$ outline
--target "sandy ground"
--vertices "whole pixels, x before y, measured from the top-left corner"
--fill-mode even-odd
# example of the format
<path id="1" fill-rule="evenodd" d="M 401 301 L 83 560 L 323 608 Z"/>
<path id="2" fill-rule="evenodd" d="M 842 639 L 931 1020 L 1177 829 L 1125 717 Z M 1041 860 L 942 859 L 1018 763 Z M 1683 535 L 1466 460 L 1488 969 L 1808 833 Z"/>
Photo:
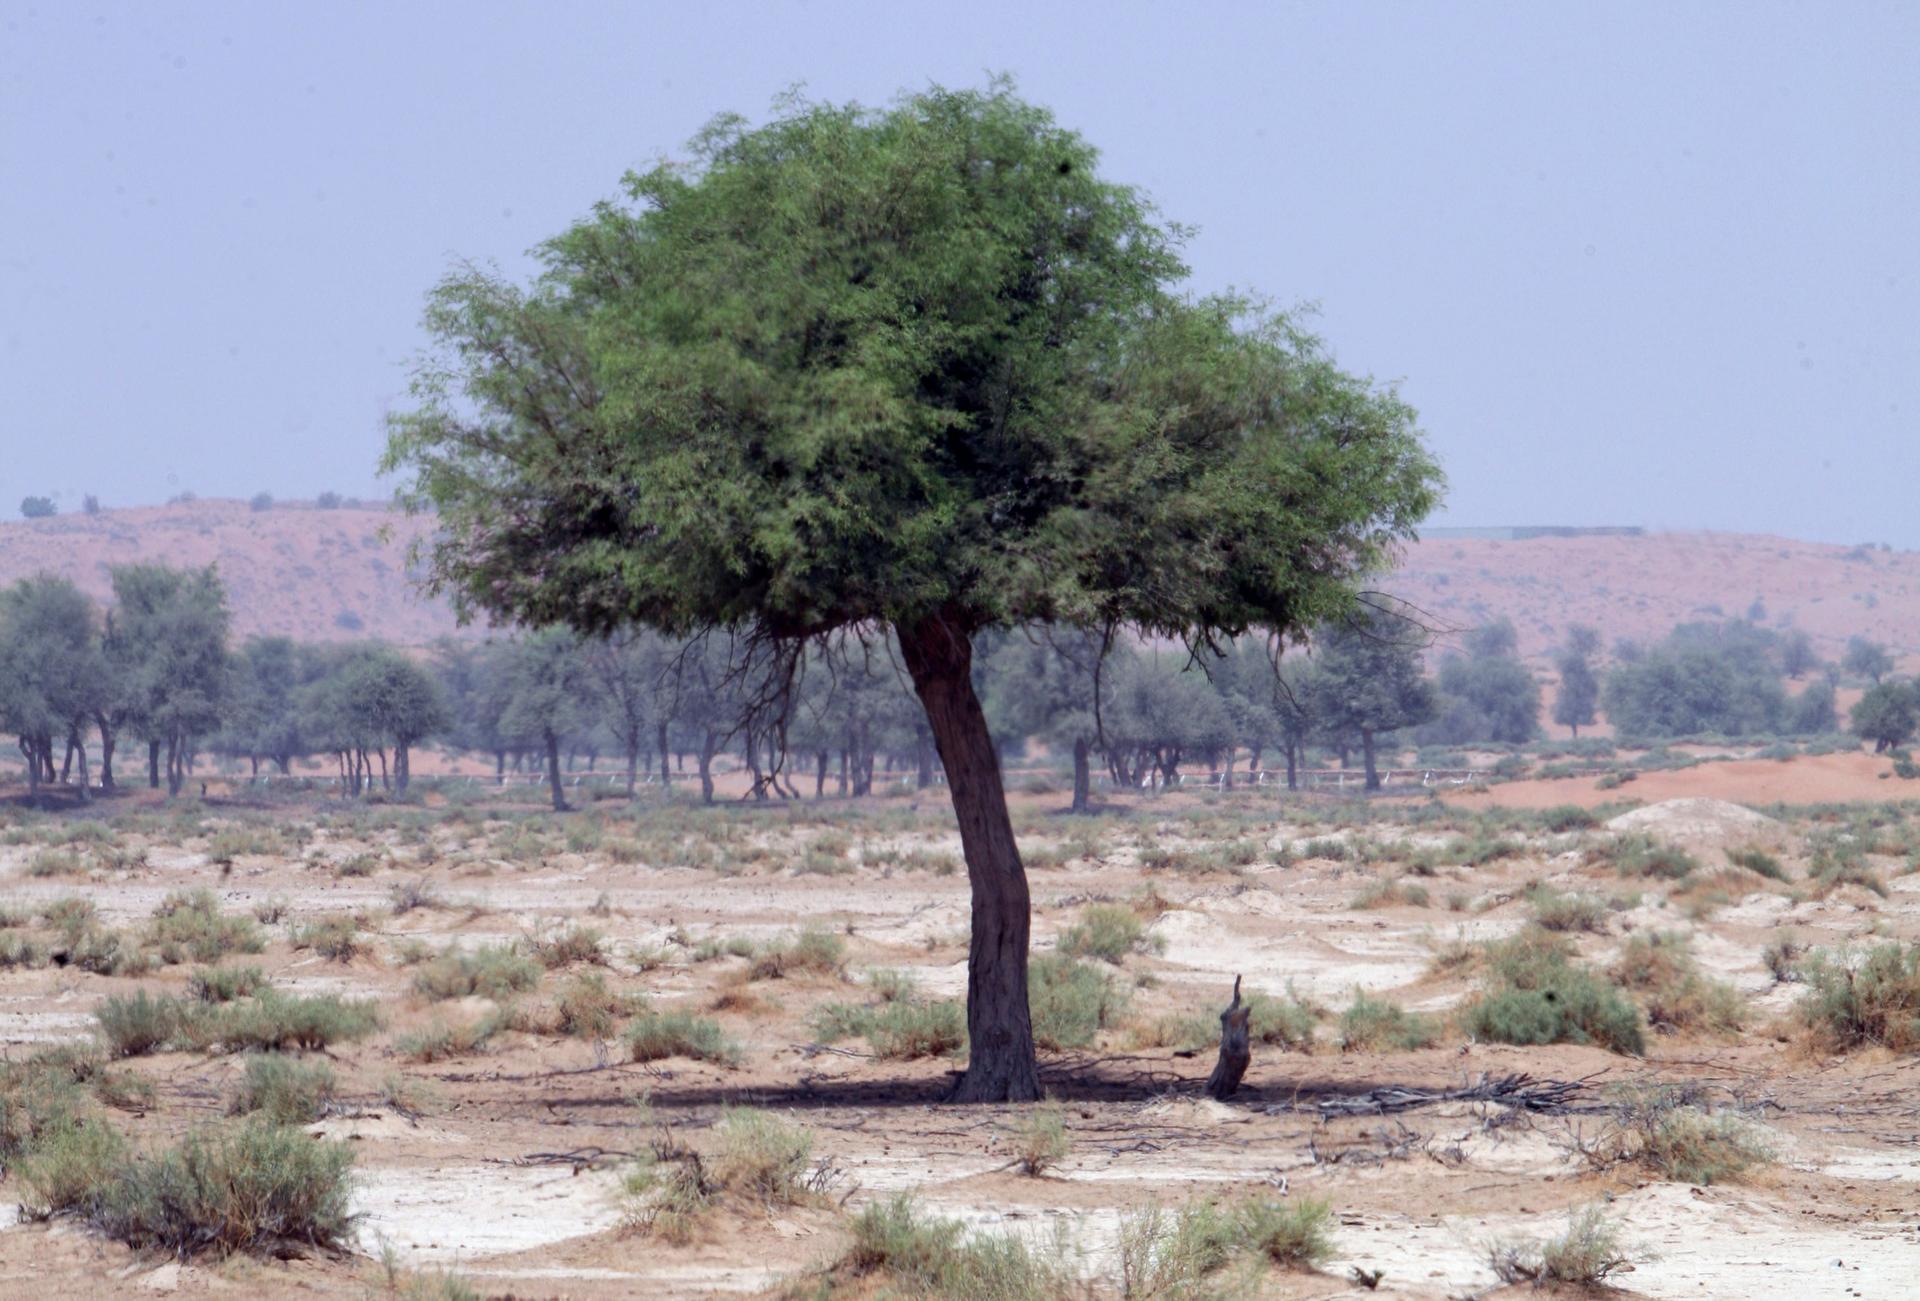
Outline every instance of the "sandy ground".
<path id="1" fill-rule="evenodd" d="M 1773 982 L 1761 950 L 1786 928 L 1819 945 L 1873 936 L 1920 939 L 1920 879 L 1883 860 L 1890 893 L 1805 890 L 1807 823 L 1688 803 L 1643 810 L 1630 826 L 1703 855 L 1764 841 L 1778 847 L 1793 880 L 1752 882 L 1698 917 L 1665 882 L 1623 882 L 1585 856 L 1616 831 L 1518 832 L 1523 852 L 1474 866 L 1448 861 L 1446 826 L 1342 825 L 1334 806 L 1256 792 L 1135 802 L 1088 821 L 1059 816 L 1056 796 L 1023 799 L 1016 818 L 1034 867 L 1035 951 L 1050 951 L 1091 900 L 1139 900 L 1158 951 L 1136 952 L 1111 972 L 1131 992 L 1130 1015 L 1087 1049 L 1044 1058 L 1046 1087 L 1064 1103 L 1071 1153 L 1042 1179 L 1007 1168 L 1022 1108 L 942 1106 L 954 1060 L 881 1061 L 858 1039 L 820 1046 L 809 1018 L 822 1003 L 868 999 L 867 969 L 910 971 L 928 997 L 964 991 L 966 877 L 939 864 L 958 845 L 935 792 L 848 805 L 542 817 L 510 847 L 520 813 L 468 809 L 460 819 L 406 810 L 342 820 L 327 805 L 201 808 L 197 836 L 156 818 L 121 837 L 147 849 L 146 867 L 90 877 L 31 877 L 32 844 L 0 847 L 5 902 L 19 909 L 82 893 L 112 925 L 136 926 L 172 888 L 206 885 L 235 913 L 279 897 L 289 910 L 258 959 L 277 986 L 378 997 L 388 1023 L 377 1037 L 330 1051 L 344 1094 L 314 1133 L 354 1147 L 361 1255 L 180 1263 L 136 1257 L 69 1224 L 10 1226 L 0 1233 L 0 1294 L 383 1295 L 382 1247 L 403 1270 L 451 1268 L 486 1295 L 591 1297 L 765 1295 L 833 1259 L 846 1243 L 846 1215 L 878 1197 L 913 1190 L 927 1209 L 1039 1241 L 1063 1227 L 1095 1294 L 1111 1295 L 1120 1217 L 1149 1203 L 1250 1192 L 1331 1200 L 1334 1254 L 1319 1271 L 1271 1274 L 1263 1296 L 1355 1296 L 1350 1270 L 1384 1270 L 1379 1292 L 1417 1298 L 1493 1291 L 1489 1242 L 1558 1231 L 1574 1208 L 1602 1205 L 1638 1256 L 1619 1285 L 1657 1297 L 1911 1296 L 1920 1247 L 1919 1063 L 1877 1051 L 1821 1057 L 1783 1028 L 1800 989 Z M 1569 1044 L 1530 1048 L 1472 1043 L 1450 1025 L 1423 1051 L 1342 1052 L 1329 1019 L 1310 1053 L 1258 1046 L 1244 1091 L 1226 1105 L 1199 1096 L 1213 1054 L 1142 1045 L 1141 1029 L 1166 1016 L 1214 1016 L 1234 981 L 1341 1010 L 1361 990 L 1442 1018 L 1474 993 L 1473 975 L 1434 967 L 1437 949 L 1512 934 L 1530 916 L 1522 890 L 1539 881 L 1619 898 L 1605 932 L 1577 937 L 1582 954 L 1604 965 L 1635 929 L 1684 930 L 1703 969 L 1739 990 L 1750 1024 L 1739 1037 L 1652 1036 L 1644 1059 Z M 744 1048 L 740 1066 L 622 1060 L 619 1044 L 514 1030 L 451 1060 L 411 1061 L 399 1041 L 428 1022 L 481 1016 L 485 1000 L 434 1005 L 413 992 L 408 940 L 438 948 L 543 934 L 563 921 L 590 924 L 606 936 L 611 986 L 714 1017 Z M 1326 1117 L 1321 1104 L 1389 1084 L 1441 1088 L 1513 1072 L 1583 1083 L 1589 1100 L 1617 1081 L 1683 1082 L 1745 1107 L 1778 1146 L 1780 1162 L 1745 1182 L 1697 1188 L 1577 1155 L 1595 1115 L 1529 1115 L 1482 1103 L 1443 1103 L 1390 1116 Z M 664 1127 L 699 1148 L 727 1104 L 754 1104 L 806 1126 L 827 1169 L 825 1196 L 799 1208 L 727 1204 L 683 1246 L 623 1226 L 617 1153 L 636 1151 Z M 1869 755 L 1709 765 L 1594 794 L 1800 802 L 1890 795 Z M 0 1042 L 16 1060 L 36 1045 L 89 1037 L 91 1008 L 107 993 L 182 988 L 184 966 L 138 981 L 46 968 L 0 972 Z M 242 1063 L 232 1057 L 168 1052 L 130 1062 L 158 1086 L 158 1104 L 122 1127 L 154 1142 L 218 1118 Z M 845 972 L 749 981 L 742 958 L 693 959 L 698 940 L 740 936 L 767 943 L 809 924 L 831 929 L 848 943 Z M 1370 863 L 1314 855 L 1328 843 L 1435 847 L 1425 901 L 1356 908 L 1362 890 L 1403 873 L 1391 853 Z M 316 915 L 363 913 L 369 951 L 343 964 L 290 946 L 289 929 Z M 215 865 L 205 835 L 235 821 L 311 829 L 303 846 Z M 1569 781 L 1504 785 L 1461 805 L 1591 803 Z M 1148 869 L 1143 852 L 1251 844 L 1238 868 Z M 831 876 L 799 870 L 819 837 L 838 837 L 848 868 Z M 419 880 L 447 906 L 388 912 L 393 886 Z M 398 1074 L 426 1101 L 402 1111 L 379 1101 L 383 1082 Z M 339 876 L 336 866 L 368 851 L 382 860 L 371 876 Z M 601 843 L 568 847 L 569 829 L 603 821 Z M 568 973 L 554 971 L 524 1001 L 537 1009 Z M 686 867 L 702 842 L 719 861 Z"/>

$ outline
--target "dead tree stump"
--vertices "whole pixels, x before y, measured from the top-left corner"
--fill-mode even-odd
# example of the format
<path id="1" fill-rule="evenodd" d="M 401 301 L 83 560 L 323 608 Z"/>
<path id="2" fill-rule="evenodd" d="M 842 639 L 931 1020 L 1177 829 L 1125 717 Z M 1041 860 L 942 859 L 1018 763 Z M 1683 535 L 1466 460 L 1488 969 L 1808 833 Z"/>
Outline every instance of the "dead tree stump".
<path id="1" fill-rule="evenodd" d="M 1206 1085 L 1207 1094 L 1217 1100 L 1226 1100 L 1236 1092 L 1250 1063 L 1250 1006 L 1242 1006 L 1240 994 L 1241 977 L 1236 976 L 1232 1002 L 1220 1015 L 1221 1038 L 1217 1063 Z"/>

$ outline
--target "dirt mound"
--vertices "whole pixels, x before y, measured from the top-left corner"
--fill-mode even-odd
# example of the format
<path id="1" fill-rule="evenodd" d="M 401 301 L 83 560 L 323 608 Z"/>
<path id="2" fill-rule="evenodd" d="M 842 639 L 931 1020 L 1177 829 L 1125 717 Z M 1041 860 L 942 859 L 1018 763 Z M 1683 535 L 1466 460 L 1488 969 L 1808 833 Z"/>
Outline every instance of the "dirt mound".
<path id="1" fill-rule="evenodd" d="M 1613 832 L 1650 834 L 1664 842 L 1694 849 L 1732 849 L 1750 845 L 1776 846 L 1785 839 L 1785 827 L 1777 820 L 1735 803 L 1708 797 L 1694 797 L 1669 800 L 1623 813 L 1604 824 Z"/>

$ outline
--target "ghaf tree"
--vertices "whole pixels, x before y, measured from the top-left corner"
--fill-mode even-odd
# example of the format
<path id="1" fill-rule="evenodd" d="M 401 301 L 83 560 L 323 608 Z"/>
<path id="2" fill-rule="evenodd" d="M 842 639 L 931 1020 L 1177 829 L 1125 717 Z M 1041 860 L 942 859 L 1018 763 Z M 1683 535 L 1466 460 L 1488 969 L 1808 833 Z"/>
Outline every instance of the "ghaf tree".
<path id="1" fill-rule="evenodd" d="M 639 623 L 682 637 L 720 629 L 762 648 L 891 630 L 947 772 L 973 895 L 968 1011 L 971 1052 L 955 1101 L 1029 1100 L 1040 1095 L 1027 1002 L 1029 891 L 1007 813 L 996 752 L 970 675 L 974 635 L 987 628 L 1051 624 L 1183 639 L 1194 647 L 1256 627 L 1283 633 L 1334 618 L 1433 504 L 1439 478 L 1402 401 L 1342 371 L 1292 322 L 1237 299 L 1184 296 L 1179 230 L 1160 224 L 1139 192 L 1101 178 L 1092 146 L 1004 87 L 913 95 L 884 110 L 790 102 L 761 128 L 723 117 L 694 142 L 696 161 L 627 176 L 625 193 L 541 248 L 545 271 L 527 288 L 467 269 L 434 291 L 426 319 L 439 351 L 417 374 L 417 407 L 394 420 L 386 466 L 413 474 L 412 502 L 438 508 L 440 528 L 427 553 L 432 583 L 469 610 L 600 633 Z"/>

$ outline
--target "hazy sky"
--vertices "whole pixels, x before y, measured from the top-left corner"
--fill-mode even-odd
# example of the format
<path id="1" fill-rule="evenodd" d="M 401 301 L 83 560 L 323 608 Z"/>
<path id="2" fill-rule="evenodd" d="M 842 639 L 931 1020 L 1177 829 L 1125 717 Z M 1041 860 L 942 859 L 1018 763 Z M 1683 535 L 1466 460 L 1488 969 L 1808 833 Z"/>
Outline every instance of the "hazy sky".
<path id="1" fill-rule="evenodd" d="M 818 98 L 875 102 L 934 81 L 970 86 L 1001 70 L 1103 149 L 1106 173 L 1148 189 L 1167 216 L 1200 228 L 1189 252 L 1199 289 L 1233 285 L 1321 306 L 1320 327 L 1346 366 L 1402 383 L 1451 479 L 1440 524 L 1619 523 L 1740 530 L 1920 547 L 1920 4 L 949 4 L 105 4 L 0 0 L 0 513 L 30 492 L 142 505 L 190 488 L 204 496 L 374 494 L 384 411 L 402 401 L 424 292 L 459 257 L 525 268 L 524 251 L 609 195 L 627 167 L 671 155 L 715 111 L 763 115 L 774 94 L 799 81 Z"/>

